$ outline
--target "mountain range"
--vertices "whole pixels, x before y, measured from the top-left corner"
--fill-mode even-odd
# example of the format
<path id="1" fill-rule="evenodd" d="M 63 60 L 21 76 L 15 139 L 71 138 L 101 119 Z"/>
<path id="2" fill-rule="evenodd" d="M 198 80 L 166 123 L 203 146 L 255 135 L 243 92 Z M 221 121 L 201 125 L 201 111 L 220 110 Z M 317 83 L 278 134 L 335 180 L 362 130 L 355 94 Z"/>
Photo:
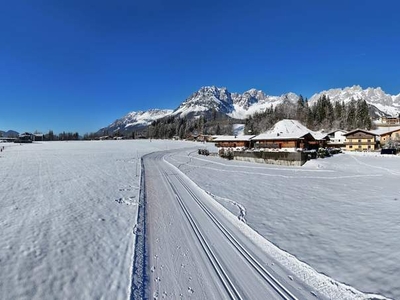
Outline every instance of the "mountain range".
<path id="1" fill-rule="evenodd" d="M 150 125 L 154 121 L 165 117 L 184 118 L 192 119 L 201 116 L 208 118 L 223 118 L 244 119 L 249 116 L 286 101 L 296 102 L 300 96 L 294 93 L 289 93 L 278 96 L 267 95 L 263 91 L 255 89 L 251 89 L 243 93 L 230 93 L 226 87 L 205 86 L 201 88 L 186 99 L 174 110 L 170 109 L 152 109 L 148 111 L 131 112 L 106 127 L 99 130 L 98 133 L 130 132 Z M 400 111 L 400 94 L 396 95 L 391 95 L 384 92 L 380 87 L 363 89 L 357 85 L 350 87 L 326 90 L 315 94 L 310 98 L 308 103 L 311 107 L 322 95 L 328 96 L 333 103 L 338 101 L 346 103 L 354 99 L 364 99 L 370 107 L 370 111 L 373 112 L 373 117 L 398 115 Z"/>
<path id="2" fill-rule="evenodd" d="M 11 130 L 5 131 L 0 130 L 0 137 L 18 137 L 19 133 L 15 131 Z"/>

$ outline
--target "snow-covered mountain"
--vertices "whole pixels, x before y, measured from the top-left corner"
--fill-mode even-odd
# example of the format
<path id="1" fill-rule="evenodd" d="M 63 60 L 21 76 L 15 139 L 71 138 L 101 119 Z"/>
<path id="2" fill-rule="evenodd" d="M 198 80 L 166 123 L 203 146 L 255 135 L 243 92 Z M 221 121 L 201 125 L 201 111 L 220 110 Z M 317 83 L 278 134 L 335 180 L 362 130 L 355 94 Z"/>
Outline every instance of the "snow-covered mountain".
<path id="1" fill-rule="evenodd" d="M 332 102 L 340 101 L 345 103 L 350 102 L 352 98 L 355 100 L 359 99 L 363 99 L 369 104 L 374 106 L 382 112 L 388 115 L 397 116 L 400 112 L 400 94 L 396 95 L 391 95 L 384 92 L 380 87 L 374 88 L 370 88 L 362 89 L 362 87 L 358 85 L 355 85 L 351 87 L 331 89 L 313 95 L 309 100 L 309 104 L 312 105 L 324 94 L 329 97 Z"/>
<path id="2" fill-rule="evenodd" d="M 186 117 L 193 117 L 201 115 L 210 115 L 214 113 L 225 115 L 228 115 L 234 111 L 232 96 L 230 92 L 225 88 L 220 88 L 213 86 L 209 87 L 202 87 L 201 89 L 194 93 L 183 102 L 179 106 L 172 114 L 175 116 Z"/>
<path id="3" fill-rule="evenodd" d="M 274 96 L 266 95 L 263 91 L 254 89 L 250 89 L 242 94 L 232 93 L 232 96 L 234 105 L 234 109 L 230 116 L 234 118 L 240 119 L 244 119 L 249 116 L 257 112 L 263 111 L 267 108 L 271 107 L 271 104 L 274 108 L 278 104 L 282 103 L 286 100 L 292 102 L 296 102 L 299 96 L 294 93 L 290 93 L 284 94 L 280 96 Z"/>
<path id="4" fill-rule="evenodd" d="M 165 109 L 150 109 L 152 110 L 145 111 L 131 112 L 119 119 L 118 119 L 108 126 L 103 128 L 99 130 L 99 133 L 106 133 L 110 134 L 118 131 L 123 132 L 148 126 L 154 121 L 161 118 L 165 117 L 172 114 L 173 110 Z"/>
<path id="5" fill-rule="evenodd" d="M 5 131 L 0 130 L 0 137 L 18 137 L 19 135 L 20 134 L 16 131 L 11 130 Z"/>
<path id="6" fill-rule="evenodd" d="M 253 114 L 256 112 L 264 111 L 265 109 L 283 102 L 286 99 L 290 101 L 297 101 L 298 97 L 295 93 L 290 93 L 279 96 L 272 96 L 266 95 L 262 90 L 250 89 L 242 94 L 238 93 L 230 93 L 225 87 L 221 88 L 213 86 L 207 86 L 194 93 L 183 102 L 173 113 L 174 116 L 187 117 L 202 115 L 210 115 L 214 113 L 240 119 L 244 119 L 248 116 Z"/>
<path id="7" fill-rule="evenodd" d="M 243 119 L 257 112 L 265 111 L 265 109 L 282 103 L 285 101 L 296 102 L 299 96 L 294 93 L 289 93 L 278 96 L 267 95 L 263 91 L 255 89 L 251 89 L 243 93 L 230 93 L 226 87 L 205 86 L 201 88 L 186 99 L 174 110 L 164 109 L 165 110 L 153 109 L 146 111 L 132 112 L 114 122 L 108 126 L 99 130 L 99 133 L 106 132 L 110 133 L 132 131 L 136 129 L 146 127 L 155 120 L 168 116 L 184 118 L 195 118 L 202 115 L 208 118 L 228 118 Z M 370 114 L 375 117 L 386 115 L 394 116 L 400 114 L 400 94 L 396 95 L 386 94 L 380 87 L 363 89 L 359 85 L 350 87 L 326 90 L 315 94 L 309 99 L 309 105 L 313 105 L 323 94 L 328 95 L 332 102 L 338 101 L 347 103 L 352 99 L 365 99 L 370 106 Z"/>

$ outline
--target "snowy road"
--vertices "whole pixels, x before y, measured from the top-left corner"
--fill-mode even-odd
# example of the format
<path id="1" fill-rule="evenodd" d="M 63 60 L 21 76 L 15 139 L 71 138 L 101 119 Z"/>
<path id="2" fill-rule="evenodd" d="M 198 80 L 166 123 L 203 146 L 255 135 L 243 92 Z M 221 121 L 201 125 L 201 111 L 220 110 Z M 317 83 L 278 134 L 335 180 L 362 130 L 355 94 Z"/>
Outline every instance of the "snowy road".
<path id="1" fill-rule="evenodd" d="M 145 156 L 144 163 L 145 172 L 149 249 L 149 296 L 153 298 L 188 299 L 313 299 L 317 293 L 287 270 L 282 267 L 249 237 L 249 228 L 242 229 L 245 225 L 222 207 L 178 170 L 163 159 L 165 153 L 156 153 Z"/>

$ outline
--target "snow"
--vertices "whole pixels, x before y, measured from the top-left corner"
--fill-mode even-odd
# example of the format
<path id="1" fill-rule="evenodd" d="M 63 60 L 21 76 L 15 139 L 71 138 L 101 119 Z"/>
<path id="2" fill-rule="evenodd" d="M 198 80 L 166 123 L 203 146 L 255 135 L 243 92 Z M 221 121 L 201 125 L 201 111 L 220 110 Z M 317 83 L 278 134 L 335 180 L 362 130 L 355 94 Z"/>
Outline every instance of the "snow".
<path id="1" fill-rule="evenodd" d="M 269 130 L 255 137 L 254 140 L 272 139 L 295 139 L 300 138 L 307 134 L 312 132 L 298 121 L 296 120 L 285 119 L 278 122 Z"/>
<path id="2" fill-rule="evenodd" d="M 340 299 L 368 299 L 374 296 L 357 292 L 375 293 L 394 298 L 400 298 L 398 279 L 400 272 L 400 242 L 398 238 L 400 207 L 398 184 L 400 173 L 400 157 L 367 153 L 347 153 L 307 162 L 303 167 L 282 167 L 223 160 L 217 157 L 197 155 L 198 143 L 150 140 L 123 141 L 56 142 L 25 144 L 6 144 L 4 151 L 0 153 L 0 227 L 0 260 L 2 267 L 0 274 L 0 299 L 126 299 L 129 295 L 139 183 L 139 158 L 144 154 L 159 150 L 182 149 L 169 155 L 166 160 L 175 165 L 215 200 L 214 207 L 223 214 L 235 214 L 241 231 L 299 277 L 329 298 Z M 205 145 L 211 150 L 217 151 L 213 145 Z"/>
<path id="3" fill-rule="evenodd" d="M 131 112 L 119 119 L 118 119 L 108 126 L 102 130 L 114 129 L 116 132 L 122 128 L 126 128 L 134 126 L 143 126 L 150 125 L 154 121 L 167 116 L 171 114 L 174 110 L 164 109 L 165 110 L 159 109 L 151 109 L 147 111 Z"/>
<path id="4" fill-rule="evenodd" d="M 400 298 L 400 286 L 397 281 L 400 270 L 400 241 L 397 236 L 400 229 L 400 197 L 398 193 L 398 184 L 400 173 L 400 156 L 387 156 L 374 153 L 352 153 L 340 154 L 330 158 L 309 161 L 302 167 L 282 167 L 223 160 L 217 157 L 207 157 L 185 153 L 173 155 L 167 159 L 176 166 L 227 209 L 243 219 L 243 210 L 246 223 L 269 241 L 318 271 L 366 293 L 374 293 L 393 298 Z M 213 146 L 208 147 L 213 150 Z"/>
<path id="5" fill-rule="evenodd" d="M 235 136 L 239 136 L 244 135 L 245 125 L 246 124 L 233 124 L 233 133 Z"/>
<path id="6" fill-rule="evenodd" d="M 155 151 L 194 146 L 191 142 L 138 140 L 134 141 L 53 142 L 26 144 L 5 144 L 5 150 L 0 153 L 0 260 L 1 264 L 0 281 L 0 299 L 127 299 L 130 292 L 130 280 L 134 247 L 134 229 L 136 218 L 139 187 L 140 158 L 143 154 Z"/>
<path id="7" fill-rule="evenodd" d="M 213 142 L 233 141 L 235 140 L 238 141 L 247 141 L 251 140 L 254 136 L 255 135 L 247 135 L 231 136 L 227 136 L 223 135 L 225 136 L 215 136 L 215 139 L 214 137 Z"/>
<path id="8" fill-rule="evenodd" d="M 374 130 L 370 130 L 370 132 L 376 134 L 376 135 L 380 135 L 392 132 L 393 131 L 400 130 L 400 126 L 388 126 L 386 127 L 378 127 L 378 128 Z"/>

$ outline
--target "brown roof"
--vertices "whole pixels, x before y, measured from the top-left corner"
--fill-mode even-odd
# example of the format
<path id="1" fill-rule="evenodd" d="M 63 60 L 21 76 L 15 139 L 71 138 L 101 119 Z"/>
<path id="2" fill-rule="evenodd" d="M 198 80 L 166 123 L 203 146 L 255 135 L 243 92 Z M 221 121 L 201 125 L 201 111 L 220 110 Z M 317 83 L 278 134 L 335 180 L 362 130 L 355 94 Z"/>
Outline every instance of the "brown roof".
<path id="1" fill-rule="evenodd" d="M 347 136 L 355 133 L 361 131 L 361 132 L 375 136 L 377 136 L 377 134 L 373 133 L 373 132 L 362 129 L 356 129 L 354 130 L 353 130 L 349 132 L 348 131 L 345 135 L 344 133 L 343 136 Z"/>

